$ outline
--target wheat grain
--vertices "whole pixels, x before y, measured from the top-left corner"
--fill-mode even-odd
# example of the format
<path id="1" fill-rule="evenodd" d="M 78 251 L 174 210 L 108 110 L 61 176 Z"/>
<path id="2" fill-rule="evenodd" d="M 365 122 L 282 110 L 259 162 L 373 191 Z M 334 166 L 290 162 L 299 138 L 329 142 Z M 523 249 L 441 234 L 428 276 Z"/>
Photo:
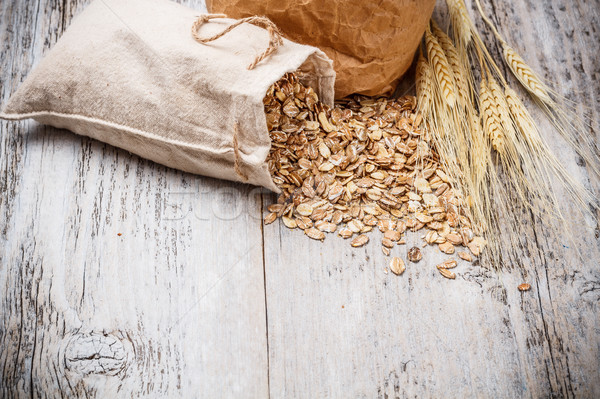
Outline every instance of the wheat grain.
<path id="1" fill-rule="evenodd" d="M 485 79 L 481 79 L 479 105 L 483 120 L 484 131 L 488 136 L 494 149 L 499 152 L 502 150 L 503 146 L 502 123 L 501 117 L 498 111 L 497 105 L 492 93 Z"/>
<path id="2" fill-rule="evenodd" d="M 369 237 L 363 234 L 362 234 L 358 236 L 351 241 L 351 246 L 354 247 L 360 247 L 365 245 L 369 241 Z"/>
<path id="3" fill-rule="evenodd" d="M 445 242 L 438 245 L 438 246 L 441 252 L 448 254 L 452 254 L 455 252 L 455 248 L 453 244 L 449 242 Z"/>
<path id="4" fill-rule="evenodd" d="M 522 283 L 524 284 L 521 284 L 517 287 L 519 291 L 523 292 L 525 291 L 529 291 L 531 289 L 531 285 L 527 283 Z"/>
<path id="5" fill-rule="evenodd" d="M 458 252 L 458 256 L 462 259 L 466 261 L 471 262 L 473 261 L 473 259 L 472 255 L 466 252 L 462 251 L 460 252 Z"/>
<path id="6" fill-rule="evenodd" d="M 443 50 L 440 44 L 429 28 L 428 28 L 425 34 L 428 56 L 432 66 L 436 80 L 437 81 L 444 99 L 448 106 L 452 107 L 456 104 L 455 85 L 453 74 Z"/>
<path id="7" fill-rule="evenodd" d="M 482 251 L 487 244 L 487 241 L 481 237 L 475 237 L 467 246 L 471 252 L 474 256 L 480 256 Z"/>
<path id="8" fill-rule="evenodd" d="M 417 247 L 414 247 L 410 248 L 407 254 L 407 256 L 408 260 L 414 263 L 415 263 L 419 262 L 422 258 L 423 256 L 421 250 Z"/>
<path id="9" fill-rule="evenodd" d="M 457 267 L 458 265 L 457 261 L 453 259 L 449 259 L 441 263 L 436 266 L 437 269 L 442 269 L 442 268 L 447 270 L 452 269 Z"/>
<path id="10" fill-rule="evenodd" d="M 394 274 L 398 275 L 402 275 L 406 269 L 405 263 L 402 258 L 397 257 L 393 257 L 390 262 L 390 269 Z"/>

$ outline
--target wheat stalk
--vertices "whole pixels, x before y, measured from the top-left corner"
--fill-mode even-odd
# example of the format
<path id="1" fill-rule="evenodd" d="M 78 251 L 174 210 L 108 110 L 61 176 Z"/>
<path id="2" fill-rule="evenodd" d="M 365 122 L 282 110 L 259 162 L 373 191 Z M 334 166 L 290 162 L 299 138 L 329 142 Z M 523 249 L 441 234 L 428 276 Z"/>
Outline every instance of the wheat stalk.
<path id="1" fill-rule="evenodd" d="M 477 201 L 475 201 L 473 208 L 478 209 L 478 216 L 483 212 L 480 209 L 482 205 L 481 196 L 480 194 L 482 191 L 486 177 L 489 160 L 489 149 L 486 141 L 484 135 L 480 117 L 474 112 L 470 112 L 469 115 L 468 126 L 467 126 L 472 138 L 472 149 L 469 154 L 470 167 L 470 179 L 474 187 L 472 195 L 476 197 Z"/>
<path id="2" fill-rule="evenodd" d="M 433 88 L 433 72 L 429 64 L 421 52 L 420 51 L 416 72 L 416 88 L 419 108 L 423 116 L 428 115 L 430 106 L 432 102 Z"/>
<path id="3" fill-rule="evenodd" d="M 587 165 L 596 175 L 600 176 L 600 150 L 591 135 L 587 134 L 586 130 L 589 126 L 585 119 L 580 117 L 575 111 L 565 104 L 569 101 L 549 88 L 537 74 L 532 70 L 518 53 L 506 43 L 493 24 L 484 13 L 479 0 L 475 0 L 480 14 L 503 47 L 503 58 L 515 76 L 520 82 L 540 104 L 540 108 L 545 112 L 549 119 L 563 137 L 577 152 L 585 161 Z"/>
<path id="4" fill-rule="evenodd" d="M 456 104 L 455 85 L 453 74 L 441 45 L 428 27 L 425 34 L 425 39 L 429 60 L 432 66 L 436 80 L 440 88 L 447 105 L 452 108 Z"/>
<path id="5" fill-rule="evenodd" d="M 544 167 L 540 165 L 540 160 L 537 152 L 533 150 L 524 134 L 518 135 L 516 131 L 518 127 L 511 112 L 504 90 L 491 75 L 488 80 L 488 86 L 495 103 L 502 124 L 503 150 L 500 157 L 504 167 L 504 172 L 509 180 L 512 192 L 518 196 L 520 205 L 532 210 L 540 215 L 553 208 L 553 202 L 548 200 L 553 195 Z"/>
<path id="6" fill-rule="evenodd" d="M 581 205 L 582 209 L 586 209 L 589 203 L 597 206 L 599 199 L 593 197 L 585 187 L 570 176 L 562 164 L 550 150 L 543 140 L 537 127 L 532 117 L 516 92 L 511 87 L 505 87 L 506 100 L 514 120 L 522 135 L 530 147 L 532 152 L 536 154 L 537 158 L 545 164 L 544 166 L 550 170 L 559 180 L 565 187 L 576 201 Z"/>
<path id="7" fill-rule="evenodd" d="M 492 146 L 496 151 L 501 152 L 503 145 L 502 123 L 502 119 L 500 114 L 493 94 L 485 79 L 482 78 L 480 86 L 480 94 L 479 103 L 480 111 L 482 115 L 484 130 L 488 136 L 492 144 Z"/>
<path id="8" fill-rule="evenodd" d="M 498 267 L 500 260 L 515 263 L 519 262 L 517 253 L 510 249 L 527 243 L 519 240 L 529 228 L 520 212 L 530 212 L 534 217 L 542 219 L 547 227 L 559 226 L 561 233 L 569 229 L 557 202 L 554 177 L 561 183 L 584 212 L 589 209 L 598 210 L 600 201 L 592 196 L 582 185 L 571 177 L 562 164 L 552 153 L 542 137 L 536 124 L 514 90 L 509 87 L 503 74 L 471 20 L 463 0 L 446 0 L 450 13 L 454 41 L 432 21 L 425 34 L 426 56 L 420 55 L 417 67 L 417 91 L 419 100 L 427 111 L 424 121 L 428 127 L 440 160 L 453 175 L 454 187 L 464 194 L 475 224 L 483 229 L 490 243 L 489 259 Z M 600 154 L 590 135 L 574 135 L 581 132 L 571 114 L 563 107 L 560 96 L 549 88 L 514 50 L 502 38 L 489 19 L 483 14 L 479 0 L 474 0 L 482 16 L 501 45 L 504 59 L 513 74 L 528 91 L 566 139 L 600 175 L 600 168 L 596 154 Z M 478 62 L 479 71 L 471 71 L 471 62 Z M 475 86 L 478 79 L 480 84 L 479 90 Z"/>

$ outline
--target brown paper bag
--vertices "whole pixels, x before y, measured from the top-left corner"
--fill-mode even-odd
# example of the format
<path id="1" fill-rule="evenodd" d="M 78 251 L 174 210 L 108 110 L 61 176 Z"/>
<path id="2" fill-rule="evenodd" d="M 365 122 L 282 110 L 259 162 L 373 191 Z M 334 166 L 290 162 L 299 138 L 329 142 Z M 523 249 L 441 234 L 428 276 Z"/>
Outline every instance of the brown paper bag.
<path id="1" fill-rule="evenodd" d="M 380 1 L 346 0 L 206 0 L 209 12 L 224 13 L 233 18 L 241 18 L 253 15 L 265 15 L 279 27 L 287 38 L 297 42 L 319 47 L 333 60 L 336 73 L 335 96 L 339 98 L 355 93 L 370 95 L 391 94 L 400 78 L 410 66 L 414 55 L 434 8 L 435 0 L 386 0 Z"/>
<path id="2" fill-rule="evenodd" d="M 165 0 L 95 0 L 79 15 L 52 49 L 8 101 L 0 117 L 13 120 L 29 118 L 103 141 L 159 163 L 193 173 L 259 185 L 278 192 L 265 163 L 271 144 L 264 111 L 263 99 L 269 87 L 288 71 L 303 70 L 303 83 L 312 87 L 322 99 L 332 105 L 335 75 L 331 61 L 319 49 L 280 39 L 272 25 L 266 24 L 267 29 L 244 23 L 221 35 L 224 30 L 236 21 L 228 19 L 198 20 L 199 12 Z M 202 44 L 203 39 L 215 35 L 214 40 Z"/>

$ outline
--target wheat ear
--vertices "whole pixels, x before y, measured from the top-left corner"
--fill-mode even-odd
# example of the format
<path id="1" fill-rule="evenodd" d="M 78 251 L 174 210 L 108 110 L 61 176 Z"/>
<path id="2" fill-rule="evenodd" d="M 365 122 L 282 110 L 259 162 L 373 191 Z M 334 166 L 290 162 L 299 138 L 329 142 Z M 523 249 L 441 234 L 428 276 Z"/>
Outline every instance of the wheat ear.
<path id="1" fill-rule="evenodd" d="M 472 138 L 473 147 L 471 153 L 471 169 L 475 176 L 472 180 L 479 186 L 484 181 L 484 177 L 486 173 L 488 163 L 490 162 L 489 157 L 489 148 L 486 144 L 480 117 L 476 113 L 474 109 L 473 112 L 469 113 L 469 128 Z"/>
<path id="2" fill-rule="evenodd" d="M 493 77 L 489 77 L 488 82 L 488 86 L 494 99 L 498 113 L 504 129 L 505 130 L 511 129 L 514 130 L 514 123 L 511 117 L 509 106 L 506 99 L 504 91 Z"/>
<path id="3" fill-rule="evenodd" d="M 488 136 L 492 144 L 492 146 L 496 151 L 501 152 L 503 145 L 502 123 L 502 119 L 492 92 L 486 80 L 482 78 L 480 86 L 480 95 L 479 99 L 480 111 L 482 115 L 484 130 Z"/>
<path id="4" fill-rule="evenodd" d="M 522 131 L 525 136 L 530 136 L 532 131 L 537 131 L 535 125 L 531 116 L 522 102 L 515 91 L 511 88 L 507 86 L 505 89 L 505 93 L 508 106 L 518 128 Z"/>
<path id="5" fill-rule="evenodd" d="M 503 49 L 503 55 L 506 62 L 514 75 L 529 92 L 540 100 L 549 105 L 554 103 L 549 94 L 549 89 L 535 73 L 525 62 L 519 54 L 505 42 L 501 41 Z"/>
<path id="6" fill-rule="evenodd" d="M 436 80 L 441 90 L 444 99 L 448 106 L 452 107 L 456 104 L 455 85 L 453 74 L 441 45 L 428 27 L 425 34 L 426 44 L 429 60 L 432 66 Z"/>
<path id="7" fill-rule="evenodd" d="M 467 9 L 462 0 L 446 0 L 447 5 L 451 16 L 453 26 L 455 27 L 457 33 L 455 37 L 460 43 L 464 47 L 468 46 L 472 39 L 472 34 L 471 21 Z"/>
<path id="8" fill-rule="evenodd" d="M 458 99 L 462 101 L 462 104 L 466 106 L 468 103 L 468 87 L 465 68 L 461 62 L 457 50 L 449 36 L 439 28 L 437 24 L 432 19 L 432 31 L 440 44 L 445 54 L 447 60 L 452 70 L 458 96 Z"/>
<path id="9" fill-rule="evenodd" d="M 479 0 L 475 0 L 479 11 L 483 19 L 490 28 L 497 39 L 501 43 L 503 50 L 503 57 L 513 74 L 529 92 L 543 102 L 549 105 L 555 104 L 549 94 L 550 90 L 527 64 L 521 56 L 511 47 L 507 43 L 500 34 L 493 23 L 484 13 Z"/>
<path id="10" fill-rule="evenodd" d="M 420 52 L 416 70 L 416 88 L 418 101 L 417 103 L 421 112 L 424 116 L 428 114 L 431 105 L 433 92 L 433 72 L 429 64 L 421 52 Z"/>

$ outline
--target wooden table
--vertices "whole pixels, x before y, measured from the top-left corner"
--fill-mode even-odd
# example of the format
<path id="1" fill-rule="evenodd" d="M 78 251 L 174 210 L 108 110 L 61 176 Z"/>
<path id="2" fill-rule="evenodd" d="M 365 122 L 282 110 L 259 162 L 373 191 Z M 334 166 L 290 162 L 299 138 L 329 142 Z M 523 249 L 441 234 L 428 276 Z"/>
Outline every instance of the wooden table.
<path id="1" fill-rule="evenodd" d="M 600 270 L 599 229 L 586 229 L 575 214 L 572 228 L 580 235 L 577 249 L 547 239 L 534 219 L 528 240 L 536 250 L 522 256 L 523 267 L 496 272 L 461 263 L 456 281 L 443 279 L 434 268 L 441 255 L 427 250 L 423 262 L 409 265 L 402 278 L 390 274 L 376 238 L 365 248 L 353 249 L 340 238 L 328 238 L 322 245 L 276 223 L 263 227 L 260 213 L 274 197 L 253 187 L 186 174 L 146 161 L 109 145 L 29 121 L 16 123 L 1 121 L 0 130 L 0 397 L 196 397 L 285 398 L 506 397 L 600 397 Z M 484 0 L 485 8 L 512 44 L 559 92 L 590 109 L 595 121 L 589 133 L 597 136 L 600 107 L 600 1 L 508 1 Z M 3 104 L 89 0 L 10 0 L 0 2 L 0 100 Z M 537 111 L 546 138 L 571 172 L 597 193 L 599 180 L 590 176 Z M 530 282 L 533 288 L 524 294 L 516 289 L 521 282 Z M 181 1 L 202 11 L 200 1 Z M 568 214 L 574 206 L 565 202 Z"/>

